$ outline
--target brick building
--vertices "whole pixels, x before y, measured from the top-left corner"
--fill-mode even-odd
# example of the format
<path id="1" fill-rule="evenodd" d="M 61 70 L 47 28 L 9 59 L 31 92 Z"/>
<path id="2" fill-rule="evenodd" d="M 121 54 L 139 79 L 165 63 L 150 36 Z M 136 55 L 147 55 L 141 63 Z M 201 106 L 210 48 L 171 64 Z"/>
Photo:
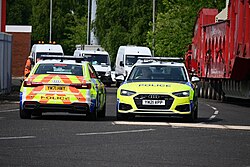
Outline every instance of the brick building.
<path id="1" fill-rule="evenodd" d="M 6 25 L 6 33 L 11 34 L 13 35 L 12 42 L 12 77 L 22 77 L 23 75 L 25 63 L 28 56 L 30 52 L 31 44 L 31 37 L 32 27 L 30 26 L 22 26 L 10 25 Z"/>

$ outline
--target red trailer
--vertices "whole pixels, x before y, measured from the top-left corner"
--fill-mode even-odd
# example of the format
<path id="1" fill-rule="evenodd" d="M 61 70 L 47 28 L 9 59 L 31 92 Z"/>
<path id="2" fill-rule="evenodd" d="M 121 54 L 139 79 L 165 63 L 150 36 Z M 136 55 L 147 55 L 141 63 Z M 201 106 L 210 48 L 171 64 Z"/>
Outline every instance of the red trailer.
<path id="1" fill-rule="evenodd" d="M 185 56 L 185 62 L 189 72 L 198 76 L 201 80 L 199 87 L 199 96 L 202 97 L 216 99 L 224 99 L 224 97 L 232 97 L 250 99 L 250 0 L 228 0 L 226 7 L 220 14 L 217 9 L 206 9 L 204 8 L 199 11 L 194 29 L 194 34 L 193 39 L 188 51 Z"/>

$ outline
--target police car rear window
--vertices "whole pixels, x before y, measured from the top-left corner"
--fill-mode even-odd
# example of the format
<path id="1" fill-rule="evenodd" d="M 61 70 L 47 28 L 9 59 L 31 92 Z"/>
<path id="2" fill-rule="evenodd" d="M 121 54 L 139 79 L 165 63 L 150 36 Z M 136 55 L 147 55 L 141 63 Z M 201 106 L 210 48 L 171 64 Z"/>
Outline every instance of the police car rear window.
<path id="1" fill-rule="evenodd" d="M 58 63 L 52 64 L 53 63 L 49 64 L 40 64 L 37 69 L 36 68 L 35 74 L 55 74 L 70 75 L 83 76 L 83 70 L 81 65 L 69 64 L 62 64 Z"/>

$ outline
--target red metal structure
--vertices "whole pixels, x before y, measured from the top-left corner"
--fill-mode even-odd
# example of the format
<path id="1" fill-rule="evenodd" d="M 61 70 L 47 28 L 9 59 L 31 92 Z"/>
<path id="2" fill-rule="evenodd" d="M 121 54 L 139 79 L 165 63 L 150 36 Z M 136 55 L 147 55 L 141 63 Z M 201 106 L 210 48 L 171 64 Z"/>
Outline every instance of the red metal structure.
<path id="1" fill-rule="evenodd" d="M 221 100 L 225 97 L 235 97 L 239 98 L 250 99 L 250 0 L 229 0 L 225 9 L 224 8 L 224 13 L 226 13 L 226 19 L 215 22 L 215 17 L 218 16 L 218 9 L 202 9 L 199 11 L 194 30 L 194 35 L 191 46 L 185 56 L 185 62 L 188 70 L 201 78 L 201 82 L 199 86 L 199 94 L 201 97 L 210 98 Z"/>
<path id="2" fill-rule="evenodd" d="M 0 0 L 0 13 L 1 11 L 0 15 L 1 17 L 0 16 L 1 21 L 0 32 L 5 32 L 6 18 L 6 0 Z"/>

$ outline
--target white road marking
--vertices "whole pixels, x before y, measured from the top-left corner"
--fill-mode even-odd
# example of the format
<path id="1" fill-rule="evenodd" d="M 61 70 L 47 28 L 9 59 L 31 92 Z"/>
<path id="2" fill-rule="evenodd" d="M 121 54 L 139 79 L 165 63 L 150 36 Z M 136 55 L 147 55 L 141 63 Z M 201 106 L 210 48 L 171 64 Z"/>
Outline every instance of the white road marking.
<path id="1" fill-rule="evenodd" d="M 121 131 L 106 132 L 87 133 L 81 133 L 75 134 L 79 136 L 83 136 L 98 135 L 102 135 L 115 134 L 130 133 L 146 132 L 150 131 L 154 131 L 156 129 L 143 129 L 139 130 L 135 130 Z"/>
<path id="2" fill-rule="evenodd" d="M 37 138 L 34 136 L 21 136 L 17 137 L 0 137 L 0 140 L 7 140 L 20 139 L 24 139 Z"/>
<path id="3" fill-rule="evenodd" d="M 123 121 L 114 121 L 113 124 L 116 125 L 142 125 L 147 126 L 145 125 L 156 126 L 170 126 L 170 124 L 166 122 L 137 122 Z"/>
<path id="4" fill-rule="evenodd" d="M 197 128 L 201 128 L 218 129 L 222 129 L 239 130 L 250 130 L 250 126 L 246 126 L 232 125 L 218 125 L 214 124 L 194 123 L 176 123 L 158 122 L 139 122 L 121 121 L 115 121 L 111 124 L 118 125 L 133 125 L 150 126 L 169 126 L 174 128 L 179 127 Z"/>
<path id="5" fill-rule="evenodd" d="M 10 110 L 6 110 L 0 111 L 0 113 L 11 112 L 20 110 L 18 109 L 12 109 Z"/>
<path id="6" fill-rule="evenodd" d="M 214 110 L 214 111 L 213 115 L 208 119 L 210 120 L 214 119 L 219 113 L 219 111 L 217 110 L 218 109 L 208 104 L 205 104 Z"/>
<path id="7" fill-rule="evenodd" d="M 218 109 L 212 106 L 210 107 L 214 110 L 216 110 Z"/>
<path id="8" fill-rule="evenodd" d="M 218 115 L 219 113 L 219 111 L 217 109 L 214 113 L 214 115 Z"/>

